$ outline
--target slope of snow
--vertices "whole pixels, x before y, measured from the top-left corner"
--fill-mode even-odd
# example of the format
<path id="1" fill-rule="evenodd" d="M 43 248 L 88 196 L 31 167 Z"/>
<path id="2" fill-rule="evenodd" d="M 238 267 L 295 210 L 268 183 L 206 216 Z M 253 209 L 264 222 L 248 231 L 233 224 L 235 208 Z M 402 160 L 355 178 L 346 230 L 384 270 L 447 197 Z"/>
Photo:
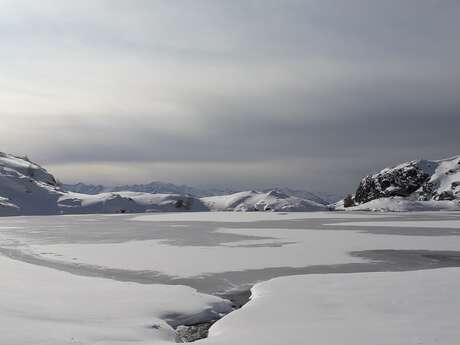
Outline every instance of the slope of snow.
<path id="1" fill-rule="evenodd" d="M 327 206 L 312 201 L 286 195 L 276 191 L 271 191 L 267 193 L 252 191 L 246 191 L 228 195 L 202 198 L 202 200 L 212 211 L 323 211 L 327 210 Z"/>
<path id="2" fill-rule="evenodd" d="M 460 321 L 458 292 L 460 288 L 460 269 L 456 268 L 408 272 L 312 275 L 284 277 L 257 284 L 252 290 L 253 294 L 252 300 L 241 309 L 228 315 L 211 327 L 209 338 L 199 343 L 210 345 L 224 344 L 229 345 L 247 343 L 254 345 L 303 344 L 328 345 L 346 344 L 361 345 L 377 344 L 394 345 L 458 345 L 460 337 Z"/>
<path id="3" fill-rule="evenodd" d="M 185 322 L 194 323 L 215 319 L 217 315 L 231 311 L 230 302 L 213 296 L 198 293 L 192 288 L 176 285 L 145 285 L 91 277 L 82 277 L 16 261 L 0 256 L 0 270 L 2 274 L 0 281 L 0 322 L 1 326 L 0 343 L 7 345 L 41 344 L 46 345 L 102 344 L 107 345 L 134 344 L 150 344 L 173 343 L 176 335 L 170 324 Z"/>
<path id="4" fill-rule="evenodd" d="M 460 199 L 460 156 L 459 156 L 437 161 L 419 161 L 418 166 L 428 174 L 431 175 L 426 184 L 430 187 L 431 197 L 437 200 L 448 199 Z M 423 189 L 419 189 L 417 193 L 423 193 Z"/>
<path id="5" fill-rule="evenodd" d="M 26 157 L 21 157 L 0 153 L 0 194 L 1 200 L 0 215 L 23 214 L 58 214 L 57 200 L 62 194 L 54 177 L 43 168 L 32 162 Z"/>

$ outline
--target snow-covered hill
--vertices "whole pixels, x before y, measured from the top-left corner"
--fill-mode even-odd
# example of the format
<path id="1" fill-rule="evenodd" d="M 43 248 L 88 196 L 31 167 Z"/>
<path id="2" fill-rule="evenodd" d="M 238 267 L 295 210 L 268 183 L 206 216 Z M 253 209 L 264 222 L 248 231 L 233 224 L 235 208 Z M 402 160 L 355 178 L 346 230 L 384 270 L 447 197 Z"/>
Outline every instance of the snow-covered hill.
<path id="1" fill-rule="evenodd" d="M 62 194 L 55 178 L 39 165 L 31 161 L 26 157 L 15 156 L 3 153 L 0 153 L 0 215 L 31 214 L 54 214 L 58 213 L 57 201 Z"/>
<path id="2" fill-rule="evenodd" d="M 387 168 L 375 174 L 367 176 L 362 179 L 352 199 L 348 201 L 352 209 L 367 209 L 396 211 L 434 209 L 460 209 L 460 155 L 450 158 L 432 161 L 428 160 L 410 161 L 391 168 Z"/>
<path id="3" fill-rule="evenodd" d="M 283 194 L 277 191 L 271 191 L 267 193 L 252 191 L 245 191 L 229 195 L 209 197 L 200 199 L 212 210 L 217 211 L 302 211 L 324 211 L 328 209 L 325 205 L 309 200 L 299 198 Z"/>

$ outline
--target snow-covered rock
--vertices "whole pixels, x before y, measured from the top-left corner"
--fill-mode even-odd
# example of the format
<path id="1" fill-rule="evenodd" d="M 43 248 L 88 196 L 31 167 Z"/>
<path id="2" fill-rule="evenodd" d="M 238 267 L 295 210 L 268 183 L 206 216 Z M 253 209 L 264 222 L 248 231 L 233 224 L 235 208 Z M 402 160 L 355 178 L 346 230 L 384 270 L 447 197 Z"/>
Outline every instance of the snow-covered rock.
<path id="1" fill-rule="evenodd" d="M 460 209 L 460 155 L 446 159 L 433 161 L 423 160 L 407 162 L 392 168 L 387 168 L 373 175 L 369 175 L 362 179 L 355 194 L 352 198 L 350 209 L 357 210 L 411 211 L 416 210 Z M 343 208 L 343 202 L 338 202 L 337 209 Z"/>
<path id="2" fill-rule="evenodd" d="M 218 196 L 203 198 L 201 199 L 212 211 L 323 211 L 328 210 L 326 206 L 316 202 L 295 197 L 284 194 L 277 191 L 271 191 L 266 193 L 254 191 L 246 191 L 228 195 Z"/>

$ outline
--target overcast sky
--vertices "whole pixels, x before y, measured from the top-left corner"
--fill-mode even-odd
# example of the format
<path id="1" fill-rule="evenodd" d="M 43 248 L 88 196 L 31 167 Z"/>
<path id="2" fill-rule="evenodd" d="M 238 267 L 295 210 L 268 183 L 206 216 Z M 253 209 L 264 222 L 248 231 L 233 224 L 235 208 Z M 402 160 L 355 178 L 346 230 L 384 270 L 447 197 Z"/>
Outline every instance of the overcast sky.
<path id="1" fill-rule="evenodd" d="M 279 1 L 223 0 L 195 1 L 173 0 L 39 0 L 0 0 L 0 151 L 28 155 L 64 181 L 112 184 L 139 183 L 158 180 L 202 186 L 221 186 L 237 188 L 285 186 L 321 191 L 342 193 L 354 190 L 362 175 L 402 161 L 422 158 L 435 159 L 460 154 L 460 0 L 330 0 Z"/>

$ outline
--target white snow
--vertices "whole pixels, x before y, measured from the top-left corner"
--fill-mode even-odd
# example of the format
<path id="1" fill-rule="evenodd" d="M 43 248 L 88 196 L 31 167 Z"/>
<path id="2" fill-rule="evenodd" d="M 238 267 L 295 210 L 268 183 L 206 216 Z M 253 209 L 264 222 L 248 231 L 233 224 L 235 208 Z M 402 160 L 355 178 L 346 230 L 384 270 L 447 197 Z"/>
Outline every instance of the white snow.
<path id="1" fill-rule="evenodd" d="M 396 234 L 374 234 L 367 232 L 376 226 L 391 226 L 424 227 L 455 228 L 460 221 L 452 218 L 458 214 L 445 212 L 425 213 L 422 220 L 403 221 L 408 215 L 412 219 L 421 213 L 397 214 L 398 222 L 384 214 L 326 213 L 287 214 L 267 213 L 224 213 L 231 219 L 279 220 L 280 228 L 261 228 L 261 224 L 232 224 L 217 230 L 220 234 L 252 235 L 256 238 L 212 245 L 175 245 L 157 240 L 130 240 L 119 243 L 84 243 L 48 244 L 37 244 L 42 229 L 45 237 L 51 235 L 42 228 L 51 226 L 62 227 L 61 219 L 71 224 L 80 221 L 82 227 L 102 220 L 130 221 L 127 215 L 30 217 L 2 218 L 0 226 L 0 246 L 23 250 L 49 260 L 58 260 L 77 265 L 84 263 L 106 267 L 134 270 L 153 270 L 179 277 L 203 276 L 207 274 L 285 266 L 296 267 L 366 262 L 365 258 L 349 257 L 349 251 L 380 249 L 433 250 L 460 251 L 460 236 L 403 236 Z M 198 343 L 230 345 L 234 344 L 269 345 L 289 344 L 360 345 L 376 344 L 393 345 L 457 345 L 460 338 L 459 290 L 460 286 L 460 268 L 413 272 L 310 275 L 279 278 L 257 284 L 253 289 L 253 299 L 241 309 L 228 314 L 211 328 L 210 337 Z M 165 319 L 177 324 L 188 318 L 188 323 L 204 321 L 230 310 L 229 303 L 219 298 L 201 294 L 186 286 L 158 285 L 144 285 L 94 277 L 83 277 L 52 269 L 19 262 L 0 256 L 0 344 L 11 345 L 83 345 L 170 344 L 176 335 Z M 179 223 L 167 224 L 177 216 L 187 217 L 193 214 L 164 214 L 133 217 L 146 218 L 151 230 L 192 232 L 186 236 L 202 235 L 197 219 L 212 221 L 211 216 L 219 217 L 222 213 L 196 213 L 190 222 L 174 219 Z M 281 222 L 292 216 L 295 223 L 311 219 L 313 224 L 327 224 L 344 219 L 367 219 L 363 222 L 354 221 L 343 225 L 368 224 L 357 230 L 343 230 L 340 223 L 332 230 L 300 228 L 290 229 Z M 112 233 L 106 228 L 96 235 L 110 242 Z M 261 247 L 257 245 L 285 243 L 281 246 Z M 126 221 L 119 226 L 130 228 Z M 30 227 L 33 235 L 24 230 Z"/>
<path id="2" fill-rule="evenodd" d="M 279 278 L 258 284 L 254 287 L 252 300 L 240 310 L 232 313 L 216 323 L 210 330 L 210 337 L 199 343 L 205 345 L 223 344 L 230 345 L 250 344 L 256 345 L 303 344 L 326 345 L 367 345 L 371 344 L 392 345 L 458 345 L 460 337 L 460 313 L 460 300 L 457 295 L 460 290 L 460 269 L 456 268 L 396 273 L 372 273 L 315 275 L 295 276 Z"/>
<path id="3" fill-rule="evenodd" d="M 189 322 L 207 320 L 214 315 L 230 311 L 230 303 L 216 297 L 197 293 L 194 289 L 183 286 L 159 285 L 144 285 L 133 283 L 118 282 L 106 279 L 81 277 L 41 267 L 14 261 L 0 256 L 0 322 L 1 326 L 0 343 L 7 345 L 22 345 L 26 344 L 43 345 L 92 344 L 105 345 L 170 343 L 174 341 L 175 334 L 173 330 L 165 321 L 167 315 L 177 314 L 176 319 L 190 317 Z"/>

